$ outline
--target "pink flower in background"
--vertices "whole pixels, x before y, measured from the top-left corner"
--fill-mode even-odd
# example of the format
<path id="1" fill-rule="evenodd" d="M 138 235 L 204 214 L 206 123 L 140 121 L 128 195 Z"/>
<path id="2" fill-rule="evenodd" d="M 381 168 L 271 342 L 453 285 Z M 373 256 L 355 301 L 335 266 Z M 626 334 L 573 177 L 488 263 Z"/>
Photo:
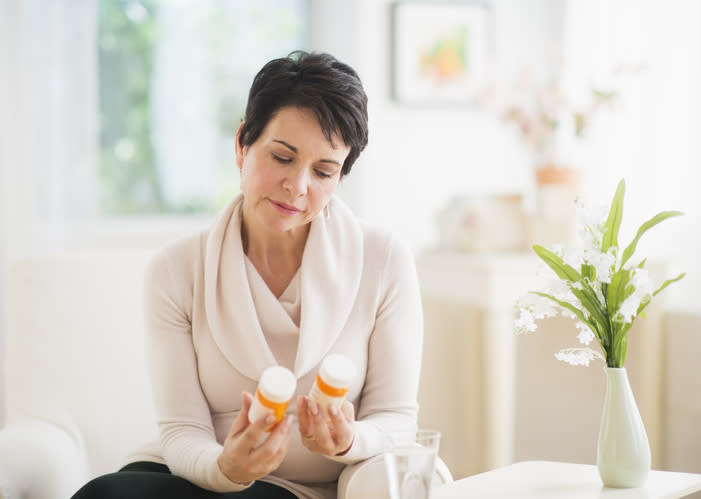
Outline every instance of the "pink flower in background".
<path id="1" fill-rule="evenodd" d="M 558 142 L 569 142 L 581 140 L 601 111 L 614 109 L 620 98 L 621 77 L 637 73 L 645 68 L 641 65 L 619 65 L 612 70 L 607 84 L 584 83 L 584 91 L 578 96 L 568 94 L 564 89 L 559 75 L 561 71 L 557 71 L 558 76 L 544 81 L 538 81 L 530 68 L 526 67 L 517 75 L 516 80 L 509 85 L 493 83 L 485 88 L 475 99 L 476 106 L 491 110 L 502 121 L 514 127 L 524 144 L 539 158 L 547 158 L 559 146 Z"/>

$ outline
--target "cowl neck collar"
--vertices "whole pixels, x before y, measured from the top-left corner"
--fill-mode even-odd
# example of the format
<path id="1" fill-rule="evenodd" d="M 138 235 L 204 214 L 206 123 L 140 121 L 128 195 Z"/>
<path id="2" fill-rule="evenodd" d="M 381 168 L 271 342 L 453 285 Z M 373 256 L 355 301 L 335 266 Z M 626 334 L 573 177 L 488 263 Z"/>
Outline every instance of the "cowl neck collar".
<path id="1" fill-rule="evenodd" d="M 341 333 L 355 303 L 360 282 L 363 260 L 363 237 L 360 225 L 348 207 L 335 195 L 330 202 L 330 215 L 328 219 L 320 214 L 313 219 L 305 246 L 300 269 L 301 311 L 298 347 L 293 371 L 298 379 L 315 367 L 331 349 Z M 265 368 L 276 364 L 276 360 L 264 337 L 254 305 L 247 279 L 241 236 L 241 209 L 244 197 L 240 194 L 218 214 L 208 236 L 205 249 L 204 278 L 205 311 L 213 338 L 223 355 L 239 372 L 256 381 Z"/>

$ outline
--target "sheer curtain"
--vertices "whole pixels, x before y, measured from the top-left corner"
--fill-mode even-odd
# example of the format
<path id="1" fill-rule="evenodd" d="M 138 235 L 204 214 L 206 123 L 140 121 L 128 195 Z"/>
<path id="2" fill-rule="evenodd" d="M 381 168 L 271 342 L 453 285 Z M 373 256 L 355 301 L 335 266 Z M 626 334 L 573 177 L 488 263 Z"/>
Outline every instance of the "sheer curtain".
<path id="1" fill-rule="evenodd" d="M 0 132 L 6 143 L 2 166 L 2 234 L 6 256 L 12 257 L 19 253 L 62 243 L 66 239 L 70 220 L 92 216 L 95 212 L 95 174 L 97 134 L 95 12 L 95 2 L 91 0 L 21 0 L 4 0 L 0 5 L 0 18 L 4 24 L 2 45 L 6 50 L 1 64 L 2 80 L 8 87 L 3 94 L 5 112 L 0 113 Z"/>
<path id="2" fill-rule="evenodd" d="M 97 134 L 95 30 L 96 3 L 92 0 L 0 0 L 0 145 L 0 279 L 0 356 L 2 352 L 6 277 L 10 263 L 16 256 L 65 245 L 68 238 L 72 221 L 92 217 L 95 212 L 95 191 L 94 187 Z M 4 398 L 0 387 L 0 404 Z"/>
<path id="3" fill-rule="evenodd" d="M 694 291 L 701 288 L 701 268 L 696 260 L 701 248 L 701 199 L 698 195 L 701 184 L 701 33 L 701 3 L 694 0 L 567 0 L 563 34 L 564 38 L 565 80 L 570 86 L 589 81 L 606 84 L 612 68 L 620 64 L 642 64 L 644 69 L 640 73 L 619 79 L 621 94 L 617 111 L 602 116 L 593 129 L 586 168 L 585 193 L 587 197 L 609 199 L 619 178 L 626 178 L 627 190 L 622 228 L 624 241 L 629 240 L 639 225 L 659 211 L 677 209 L 685 212 L 686 216 L 665 222 L 646 235 L 641 242 L 639 254 L 668 261 L 675 270 L 688 272 L 685 279 L 665 292 L 668 305 L 697 313 L 701 311 Z"/>
<path id="4" fill-rule="evenodd" d="M 108 220 L 98 217 L 99 110 L 98 88 L 98 0 L 0 0 L 0 359 L 3 352 L 5 287 L 11 262 L 19 256 L 77 246 L 155 246 L 179 234 L 200 228 L 203 221 L 195 217 L 158 219 L 144 217 L 127 217 Z M 244 103 L 249 84 L 262 59 L 277 56 L 304 45 L 307 4 L 300 0 L 267 0 L 263 2 L 225 2 L 191 0 L 163 3 L 161 30 L 170 38 L 171 46 L 159 46 L 157 75 L 161 79 L 154 105 L 157 121 L 177 119 L 191 127 L 165 137 L 171 142 L 193 137 L 192 120 L 163 112 L 164 108 L 176 106 L 164 99 L 185 100 L 171 94 L 174 88 L 185 93 L 200 118 L 197 129 L 207 132 L 194 135 L 210 152 L 199 151 L 196 160 L 188 156 L 189 161 L 182 170 L 196 177 L 183 180 L 176 165 L 170 168 L 167 189 L 175 197 L 182 196 L 180 189 L 186 182 L 192 192 L 203 177 L 201 164 L 214 165 L 212 150 L 226 148 L 226 157 L 234 173 L 232 137 L 228 137 L 224 144 L 203 119 L 215 120 L 214 103 L 200 99 L 214 99 L 205 80 L 199 81 L 202 66 L 193 66 L 193 53 L 183 59 L 180 44 L 190 45 L 192 33 L 181 33 L 186 22 L 179 15 L 216 18 L 209 10 L 214 7 L 231 15 L 216 25 L 231 39 L 226 52 L 205 54 L 226 69 L 233 68 L 246 74 L 225 74 L 230 78 L 237 76 L 245 88 L 242 98 Z M 193 50 L 201 52 L 208 41 L 213 43 L 223 34 L 204 26 Z M 193 84 L 176 87 L 167 82 L 194 71 Z M 120 7 L 131 8 L 138 14 L 140 3 L 136 1 L 120 2 Z M 0 419 L 2 415 L 2 382 L 0 378 Z M 182 149 L 172 148 L 177 154 L 184 157 Z M 220 83 L 229 91 L 230 86 L 227 80 Z M 235 62 L 229 58 L 243 53 Z M 171 152 L 161 144 L 160 151 Z"/>

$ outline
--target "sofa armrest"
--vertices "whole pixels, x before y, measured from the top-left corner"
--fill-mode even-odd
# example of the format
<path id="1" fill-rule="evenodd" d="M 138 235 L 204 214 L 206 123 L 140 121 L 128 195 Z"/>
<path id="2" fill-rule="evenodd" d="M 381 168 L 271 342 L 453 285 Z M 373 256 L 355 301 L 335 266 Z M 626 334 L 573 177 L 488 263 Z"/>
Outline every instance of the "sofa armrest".
<path id="1" fill-rule="evenodd" d="M 7 499 L 29 498 L 34 499 L 55 499 L 71 497 L 89 478 L 87 460 L 81 444 L 76 435 L 57 425 L 47 422 L 35 420 L 29 420 L 12 424 L 0 430 L 0 497 Z"/>
<path id="2" fill-rule="evenodd" d="M 383 455 L 378 455 L 355 464 L 346 466 L 339 477 L 337 499 L 388 499 L 388 484 Z M 432 488 L 454 481 L 452 475 L 448 468 L 441 458 L 437 456 L 432 481 Z"/>

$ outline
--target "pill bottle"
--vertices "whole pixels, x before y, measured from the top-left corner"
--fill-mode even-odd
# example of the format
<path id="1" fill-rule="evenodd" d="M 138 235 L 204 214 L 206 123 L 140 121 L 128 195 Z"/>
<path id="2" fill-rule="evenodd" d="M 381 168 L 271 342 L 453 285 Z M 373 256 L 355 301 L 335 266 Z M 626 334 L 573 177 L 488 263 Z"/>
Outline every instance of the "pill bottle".
<path id="1" fill-rule="evenodd" d="M 273 366 L 266 369 L 263 373 L 260 380 L 251 406 L 248 413 L 249 421 L 252 423 L 272 413 L 275 417 L 275 421 L 272 426 L 267 429 L 268 432 L 273 429 L 275 425 L 281 421 L 284 415 L 288 405 L 296 389 L 296 380 L 292 372 L 288 369 L 281 366 Z"/>
<path id="2" fill-rule="evenodd" d="M 356 374 L 356 369 L 352 361 L 346 356 L 339 354 L 331 354 L 323 360 L 315 381 L 310 391 L 309 396 L 315 400 L 320 406 L 327 410 L 332 406 L 339 408 L 345 399 L 349 387 Z"/>

